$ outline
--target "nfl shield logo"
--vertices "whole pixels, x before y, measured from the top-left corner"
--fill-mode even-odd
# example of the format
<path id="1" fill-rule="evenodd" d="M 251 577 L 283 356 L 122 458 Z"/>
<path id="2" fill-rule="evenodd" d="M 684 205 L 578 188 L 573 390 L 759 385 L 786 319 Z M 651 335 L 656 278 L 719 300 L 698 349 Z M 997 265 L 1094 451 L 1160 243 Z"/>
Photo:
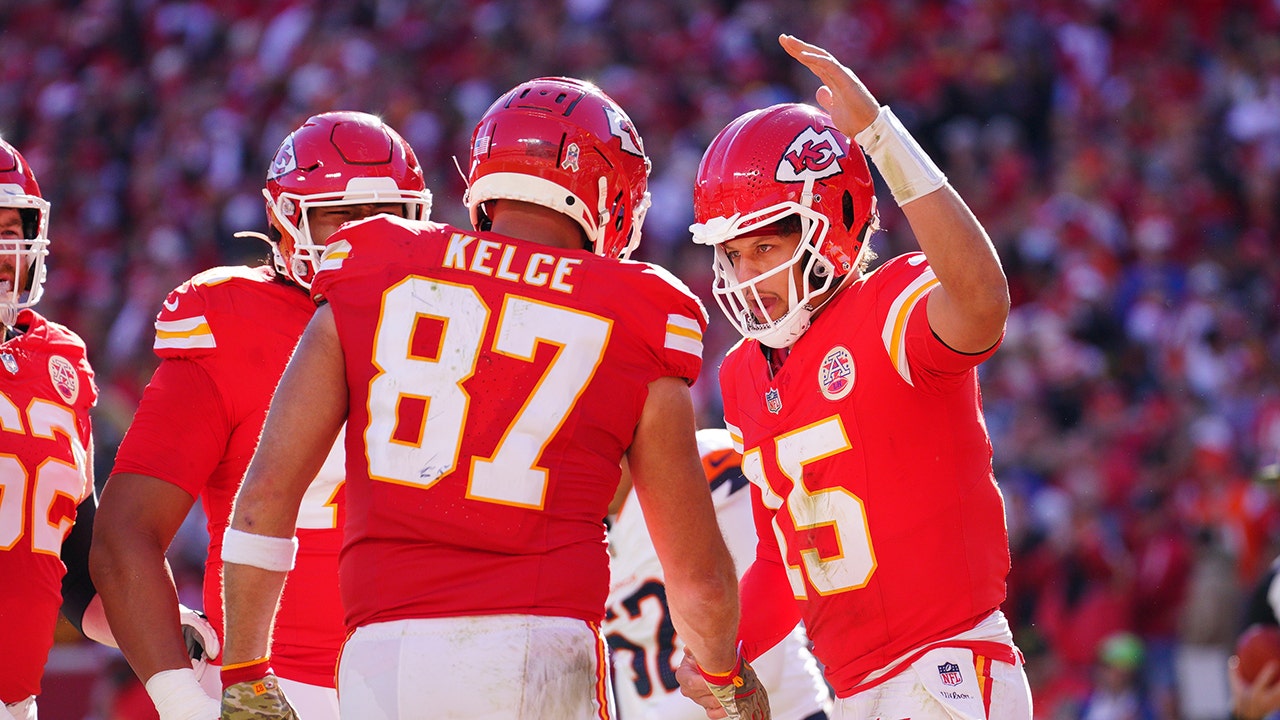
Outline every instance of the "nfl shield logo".
<path id="1" fill-rule="evenodd" d="M 945 663 L 938 666 L 938 671 L 943 685 L 954 686 L 961 684 L 962 680 L 960 670 L 958 665 L 954 663 Z"/>
<path id="2" fill-rule="evenodd" d="M 773 414 L 778 414 L 780 411 L 782 406 L 778 390 L 774 388 L 770 388 L 765 392 L 766 406 L 768 411 Z"/>
<path id="3" fill-rule="evenodd" d="M 7 370 L 12 374 L 17 374 L 19 369 L 15 358 L 11 353 L 5 352 L 0 354 L 0 361 L 2 361 L 5 368 Z"/>

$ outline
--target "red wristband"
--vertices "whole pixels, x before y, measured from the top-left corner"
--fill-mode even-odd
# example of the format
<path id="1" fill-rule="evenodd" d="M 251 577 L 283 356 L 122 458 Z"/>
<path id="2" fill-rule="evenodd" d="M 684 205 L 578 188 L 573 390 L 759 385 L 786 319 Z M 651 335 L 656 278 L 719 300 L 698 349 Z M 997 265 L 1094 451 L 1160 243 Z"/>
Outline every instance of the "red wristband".
<path id="1" fill-rule="evenodd" d="M 224 690 L 231 686 L 243 682 L 261 679 L 274 672 L 270 666 L 269 657 L 263 657 L 251 661 L 221 666 L 221 682 Z"/>
<path id="2" fill-rule="evenodd" d="M 697 667 L 704 680 L 710 684 L 724 686 L 731 684 L 735 686 L 741 686 L 745 683 L 741 677 L 741 673 L 744 661 L 742 655 L 738 653 L 735 665 L 732 670 L 724 674 L 719 674 L 711 673 L 707 671 L 699 665 Z"/>

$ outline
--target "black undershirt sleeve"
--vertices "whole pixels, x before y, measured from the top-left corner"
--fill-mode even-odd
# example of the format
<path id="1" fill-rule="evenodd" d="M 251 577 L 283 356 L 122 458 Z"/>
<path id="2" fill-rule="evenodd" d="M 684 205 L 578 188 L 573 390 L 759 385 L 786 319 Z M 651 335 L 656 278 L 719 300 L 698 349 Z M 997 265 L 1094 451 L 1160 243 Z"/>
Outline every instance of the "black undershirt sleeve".
<path id="1" fill-rule="evenodd" d="M 66 573 L 62 581 L 63 615 L 82 633 L 82 621 L 85 610 L 96 593 L 96 589 L 91 580 L 88 562 L 97 502 L 96 493 L 92 491 L 77 508 L 76 522 L 61 547 L 61 557 L 66 567 Z"/>

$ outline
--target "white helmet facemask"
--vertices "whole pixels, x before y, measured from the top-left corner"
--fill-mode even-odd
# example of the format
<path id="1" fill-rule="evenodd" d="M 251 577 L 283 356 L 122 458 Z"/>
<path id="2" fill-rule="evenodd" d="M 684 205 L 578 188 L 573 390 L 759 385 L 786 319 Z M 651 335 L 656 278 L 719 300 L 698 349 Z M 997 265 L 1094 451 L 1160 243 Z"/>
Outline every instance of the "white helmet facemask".
<path id="1" fill-rule="evenodd" d="M 24 239 L 0 239 L 0 264 L 6 261 L 16 270 L 13 282 L 0 281 L 0 322 L 9 327 L 13 326 L 21 310 L 36 305 L 42 297 L 49 240 L 47 236 L 50 204 L 42 198 L 27 194 L 19 185 L 0 185 L 0 207 L 17 209 L 22 214 L 33 211 L 37 214 L 34 237 L 27 237 L 29 224 L 24 216 Z"/>
<path id="2" fill-rule="evenodd" d="M 812 314 L 822 306 L 813 299 L 832 288 L 837 279 L 832 263 L 819 252 L 829 230 L 829 219 L 810 208 L 795 202 L 782 202 L 745 215 L 711 218 L 707 223 L 696 223 L 690 227 L 694 242 L 715 247 L 713 295 L 727 318 L 743 336 L 772 348 L 789 348 L 809 327 Z M 792 215 L 800 217 L 801 239 L 792 256 L 778 266 L 749 280 L 739 281 L 733 265 L 724 249 L 724 242 L 735 238 L 753 234 Z M 761 318 L 763 305 L 758 284 L 785 272 L 788 279 L 787 313 L 776 319 Z M 803 265 L 798 279 L 794 268 Z"/>
<path id="3" fill-rule="evenodd" d="M 405 217 L 411 220 L 429 220 L 432 204 L 432 196 L 429 190 L 415 191 L 401 189 L 392 177 L 353 177 L 344 191 L 303 195 L 283 192 L 275 201 L 265 188 L 263 193 L 285 233 L 291 238 L 293 246 L 292 256 L 286 259 L 277 243 L 271 243 L 275 268 L 305 289 L 310 289 L 310 281 L 318 270 L 328 238 L 313 239 L 309 225 L 309 210 L 313 208 L 358 205 L 404 204 L 406 210 Z M 290 219 L 295 215 L 299 218 L 296 224 Z"/>

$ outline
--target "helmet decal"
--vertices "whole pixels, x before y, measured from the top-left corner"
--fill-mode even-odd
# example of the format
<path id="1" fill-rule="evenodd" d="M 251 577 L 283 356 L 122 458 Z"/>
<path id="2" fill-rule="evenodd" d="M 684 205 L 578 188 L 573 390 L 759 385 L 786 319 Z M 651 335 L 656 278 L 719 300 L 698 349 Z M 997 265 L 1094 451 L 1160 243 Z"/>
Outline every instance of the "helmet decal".
<path id="1" fill-rule="evenodd" d="M 613 135 L 619 138 L 623 150 L 634 155 L 643 157 L 645 154 L 642 147 L 642 142 L 632 122 L 619 108 L 605 105 L 604 110 L 608 118 L 610 130 Z"/>
<path id="2" fill-rule="evenodd" d="M 566 149 L 564 159 L 561 163 L 561 168 L 569 170 L 575 173 L 579 171 L 579 163 L 580 149 L 577 143 L 570 143 Z"/>
<path id="3" fill-rule="evenodd" d="M 808 180 L 817 180 L 833 176 L 843 172 L 838 160 L 846 156 L 846 152 L 837 141 L 831 128 L 824 128 L 820 133 L 812 127 L 805 127 L 803 131 L 790 143 L 777 167 L 775 178 L 781 182 L 802 182 Z"/>
<path id="4" fill-rule="evenodd" d="M 267 176 L 267 180 L 275 180 L 297 169 L 296 154 L 294 146 L 294 133 L 291 133 L 284 141 L 278 150 L 273 160 Z"/>

